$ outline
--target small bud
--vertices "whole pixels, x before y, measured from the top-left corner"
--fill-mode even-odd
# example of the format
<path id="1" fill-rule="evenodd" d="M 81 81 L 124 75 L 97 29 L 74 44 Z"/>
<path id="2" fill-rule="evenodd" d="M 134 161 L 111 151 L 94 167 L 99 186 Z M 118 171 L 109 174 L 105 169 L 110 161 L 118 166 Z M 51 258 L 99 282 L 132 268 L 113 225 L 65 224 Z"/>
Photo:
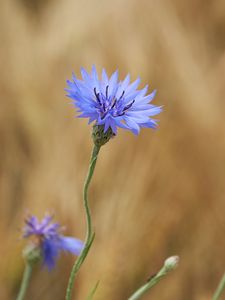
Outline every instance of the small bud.
<path id="1" fill-rule="evenodd" d="M 23 255 L 25 259 L 28 263 L 33 265 L 37 263 L 41 260 L 42 257 L 40 247 L 39 248 L 36 244 L 30 243 L 23 251 Z"/>
<path id="2" fill-rule="evenodd" d="M 179 259 L 179 257 L 177 256 L 172 256 L 168 258 L 167 258 L 164 263 L 164 266 L 167 272 L 174 270 L 178 265 Z"/>
<path id="3" fill-rule="evenodd" d="M 106 132 L 104 132 L 104 125 L 94 125 L 93 127 L 92 136 L 94 143 L 96 146 L 100 147 L 105 144 L 115 135 L 112 130 L 110 126 Z"/>

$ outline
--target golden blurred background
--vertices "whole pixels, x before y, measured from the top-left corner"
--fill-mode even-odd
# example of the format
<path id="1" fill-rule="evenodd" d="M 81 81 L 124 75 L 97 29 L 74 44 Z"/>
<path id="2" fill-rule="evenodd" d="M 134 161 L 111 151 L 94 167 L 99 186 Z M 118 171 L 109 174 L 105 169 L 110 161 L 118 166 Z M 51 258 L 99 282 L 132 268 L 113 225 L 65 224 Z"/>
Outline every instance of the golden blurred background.
<path id="1" fill-rule="evenodd" d="M 225 269 L 225 201 L 225 137 L 224 103 L 225 85 L 225 1 L 177 0 L 172 1 L 154 0 L 77 1 L 73 0 L 7 0 L 0 3 L 0 93 L 1 97 L 0 114 L 0 232 L 1 241 L 0 272 L 0 300 L 14 299 L 18 290 L 24 265 L 21 252 L 25 244 L 21 237 L 21 230 L 25 215 L 29 212 L 41 217 L 48 211 L 55 214 L 55 219 L 66 226 L 65 234 L 85 238 L 85 217 L 82 205 L 82 187 L 88 164 L 92 143 L 90 136 L 91 130 L 85 119 L 76 119 L 74 109 L 65 95 L 66 79 L 70 78 L 73 71 L 78 74 L 82 66 L 90 70 L 93 63 L 100 72 L 103 66 L 109 73 L 119 68 L 121 79 L 130 71 L 133 81 L 140 74 L 143 84 L 150 83 L 150 90 L 159 90 L 153 103 L 164 106 L 164 112 L 160 114 L 159 130 L 144 129 L 137 138 L 128 131 L 120 130 L 117 136 L 102 148 L 90 192 L 90 199 L 96 236 L 94 245 L 80 273 L 74 289 L 74 299 L 83 300 L 99 279 L 100 283 L 95 300 L 124 300 L 159 269 L 168 256 L 178 254 L 181 259 L 180 266 L 142 299 L 177 300 L 205 300 L 210 299 Z M 63 299 L 74 256 L 62 254 L 55 270 L 50 273 L 41 267 L 36 269 L 26 299 L 39 300 Z"/>

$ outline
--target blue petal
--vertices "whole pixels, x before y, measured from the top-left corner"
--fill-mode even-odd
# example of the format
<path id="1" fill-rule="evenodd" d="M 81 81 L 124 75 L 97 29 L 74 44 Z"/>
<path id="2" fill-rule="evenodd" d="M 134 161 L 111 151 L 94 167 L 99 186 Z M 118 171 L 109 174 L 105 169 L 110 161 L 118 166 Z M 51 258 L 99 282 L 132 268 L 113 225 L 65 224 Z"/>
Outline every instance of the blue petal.
<path id="1" fill-rule="evenodd" d="M 106 118 L 106 120 L 104 122 L 104 133 L 106 133 L 106 132 L 110 126 L 110 118 Z"/>
<path id="2" fill-rule="evenodd" d="M 137 91 L 130 92 L 129 95 L 125 96 L 124 102 L 123 100 L 124 105 L 126 105 L 133 100 L 137 101 L 136 100 L 137 95 L 138 97 L 139 91 L 135 90 Z"/>
<path id="3" fill-rule="evenodd" d="M 42 220 L 39 225 L 40 230 L 42 230 L 47 226 L 48 226 L 51 221 L 52 221 L 53 217 L 52 215 L 46 215 Z"/>
<path id="4" fill-rule="evenodd" d="M 91 81 L 92 83 L 91 78 L 87 71 L 83 68 L 81 68 L 81 74 L 83 79 L 85 83 L 91 86 Z"/>
<path id="5" fill-rule="evenodd" d="M 125 96 L 127 97 L 130 93 L 135 91 L 137 88 L 140 82 L 140 78 L 137 78 L 133 83 L 129 85 L 125 91 Z"/>
<path id="6" fill-rule="evenodd" d="M 60 236 L 60 247 L 61 249 L 72 253 L 76 255 L 79 255 L 83 249 L 84 248 L 84 244 L 81 240 L 71 237 L 64 236 Z"/>
<path id="7" fill-rule="evenodd" d="M 144 123 L 148 121 L 149 119 L 149 117 L 145 115 L 141 114 L 137 114 L 136 112 L 130 111 L 132 112 L 127 112 L 126 116 L 130 117 L 129 118 L 129 120 L 135 121 L 137 123 Z"/>
<path id="8" fill-rule="evenodd" d="M 126 117 L 124 118 L 126 122 L 126 123 L 132 132 L 136 135 L 138 135 L 140 130 L 140 128 L 138 124 L 130 117 Z"/>
<path id="9" fill-rule="evenodd" d="M 109 81 L 109 96 L 114 97 L 116 92 L 118 88 L 118 83 L 117 85 L 118 77 L 118 70 L 114 72 L 111 77 Z"/>
<path id="10" fill-rule="evenodd" d="M 117 134 L 117 131 L 116 122 L 113 120 L 110 121 L 110 126 L 112 130 L 115 135 Z"/>
<path id="11" fill-rule="evenodd" d="M 138 99 L 136 97 L 136 102 L 140 102 L 139 101 L 143 104 L 145 104 L 149 103 L 153 100 L 155 96 L 157 91 L 155 89 L 152 93 L 142 98 Z"/>
<path id="12" fill-rule="evenodd" d="M 145 123 L 141 124 L 140 123 L 140 127 L 144 127 L 149 128 L 156 129 L 158 125 L 156 120 L 150 119 L 149 120 L 149 121 Z"/>
<path id="13" fill-rule="evenodd" d="M 57 241 L 54 239 L 44 239 L 43 244 L 42 242 L 42 247 L 43 259 L 44 265 L 46 265 L 50 271 L 55 265 L 56 259 L 59 253 L 59 247 Z"/>
<path id="14" fill-rule="evenodd" d="M 97 91 L 100 91 L 100 88 L 98 76 L 96 69 L 96 68 L 93 64 L 92 69 L 92 77 L 93 85 L 92 83 L 93 88 L 96 87 Z"/>
<path id="15" fill-rule="evenodd" d="M 102 71 L 101 89 L 101 93 L 105 95 L 106 89 L 106 88 L 109 84 L 109 82 L 107 74 L 104 68 Z"/>
<path id="16" fill-rule="evenodd" d="M 119 98 L 123 92 L 123 90 L 124 92 L 129 84 L 130 80 L 130 75 L 128 74 L 125 79 L 121 82 L 120 81 L 119 87 L 116 94 L 116 97 Z"/>
<path id="17" fill-rule="evenodd" d="M 141 101 L 146 94 L 148 89 L 148 85 L 146 85 L 143 89 L 138 91 L 138 94 L 135 98 L 135 102 L 138 103 Z"/>

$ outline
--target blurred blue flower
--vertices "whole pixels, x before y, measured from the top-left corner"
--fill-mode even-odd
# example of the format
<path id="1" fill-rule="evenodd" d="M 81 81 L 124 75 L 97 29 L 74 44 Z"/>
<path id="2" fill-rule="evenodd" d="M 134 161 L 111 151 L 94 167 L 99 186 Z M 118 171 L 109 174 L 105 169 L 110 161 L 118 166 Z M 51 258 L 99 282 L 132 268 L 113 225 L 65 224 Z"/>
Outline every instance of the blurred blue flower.
<path id="1" fill-rule="evenodd" d="M 24 238 L 33 237 L 32 241 L 35 245 L 35 246 L 40 248 L 43 260 L 43 264 L 47 266 L 49 270 L 53 268 L 58 257 L 60 252 L 64 250 L 72 253 L 75 255 L 79 255 L 82 250 L 84 246 L 84 243 L 76 238 L 65 236 L 60 233 L 61 229 L 60 225 L 57 223 L 52 223 L 53 216 L 47 215 L 40 221 L 34 216 L 31 216 L 25 220 L 26 224 L 23 229 L 24 234 Z"/>
<path id="2" fill-rule="evenodd" d="M 137 135 L 142 127 L 152 128 L 156 128 L 158 122 L 150 117 L 161 113 L 161 107 L 149 104 L 153 99 L 157 91 L 153 91 L 150 95 L 146 95 L 148 88 L 146 85 L 142 90 L 137 90 L 140 80 L 139 78 L 131 84 L 129 73 L 123 81 L 118 81 L 118 71 L 114 72 L 109 79 L 104 68 L 103 68 L 101 79 L 98 79 L 98 74 L 94 65 L 90 74 L 85 69 L 81 69 L 82 80 L 77 79 L 73 73 L 72 81 L 67 80 L 68 88 L 66 91 L 68 92 L 67 96 L 70 97 L 80 113 L 79 117 L 89 118 L 89 123 L 96 121 L 96 125 L 103 125 L 105 133 L 110 127 L 115 135 L 117 132 L 117 127 L 119 127 L 130 130 Z"/>

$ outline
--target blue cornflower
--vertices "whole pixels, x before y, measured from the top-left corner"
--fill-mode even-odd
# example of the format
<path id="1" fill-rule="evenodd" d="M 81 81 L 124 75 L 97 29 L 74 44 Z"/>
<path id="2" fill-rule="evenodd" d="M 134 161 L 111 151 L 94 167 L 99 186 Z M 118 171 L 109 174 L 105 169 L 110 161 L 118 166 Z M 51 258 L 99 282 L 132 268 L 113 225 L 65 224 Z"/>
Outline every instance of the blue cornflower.
<path id="1" fill-rule="evenodd" d="M 33 242 L 36 247 L 40 249 L 43 260 L 44 265 L 51 269 L 55 266 L 56 259 L 58 258 L 60 252 L 64 250 L 72 253 L 78 256 L 84 247 L 84 243 L 76 238 L 65 236 L 60 233 L 61 229 L 60 225 L 57 223 L 52 223 L 53 216 L 47 215 L 40 221 L 34 216 L 31 216 L 25 220 L 26 224 L 23 229 L 24 234 L 24 238 L 33 237 Z"/>
<path id="2" fill-rule="evenodd" d="M 68 88 L 66 91 L 68 92 L 67 96 L 71 98 L 74 104 L 78 109 L 79 117 L 89 118 L 89 123 L 95 121 L 95 125 L 103 125 L 105 133 L 110 127 L 114 135 L 117 133 L 117 127 L 119 127 L 130 130 L 137 135 L 142 127 L 152 128 L 156 128 L 158 122 L 150 117 L 160 113 L 162 109 L 161 107 L 149 104 L 153 99 L 157 91 L 153 91 L 150 95 L 146 95 L 148 88 L 146 85 L 142 90 L 137 90 L 140 80 L 139 78 L 131 84 L 129 73 L 123 81 L 118 81 L 118 71 L 114 72 L 109 79 L 104 68 L 100 80 L 94 65 L 90 74 L 85 69 L 81 69 L 82 80 L 77 79 L 73 73 L 72 81 L 67 80 Z"/>

